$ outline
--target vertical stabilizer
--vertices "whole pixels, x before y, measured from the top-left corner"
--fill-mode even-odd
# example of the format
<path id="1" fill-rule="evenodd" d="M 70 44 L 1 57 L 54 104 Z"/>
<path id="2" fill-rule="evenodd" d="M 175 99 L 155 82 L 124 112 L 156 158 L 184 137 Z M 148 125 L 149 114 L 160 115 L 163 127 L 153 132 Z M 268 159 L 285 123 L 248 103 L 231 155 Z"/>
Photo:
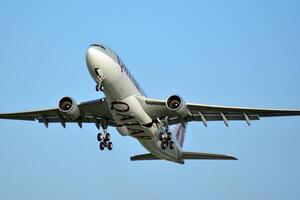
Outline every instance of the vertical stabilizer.
<path id="1" fill-rule="evenodd" d="M 176 125 L 174 128 L 174 132 L 176 139 L 180 145 L 182 148 L 183 146 L 183 145 L 185 137 L 186 129 L 187 127 L 187 123 L 183 123 Z"/>

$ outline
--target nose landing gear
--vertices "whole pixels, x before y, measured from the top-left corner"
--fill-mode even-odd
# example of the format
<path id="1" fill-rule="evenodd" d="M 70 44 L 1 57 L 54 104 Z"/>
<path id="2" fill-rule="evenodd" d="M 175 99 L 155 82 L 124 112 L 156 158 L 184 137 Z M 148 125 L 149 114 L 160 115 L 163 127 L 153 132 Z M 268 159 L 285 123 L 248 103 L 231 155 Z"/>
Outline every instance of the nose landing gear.
<path id="1" fill-rule="evenodd" d="M 103 92 L 104 89 L 102 84 L 101 83 L 97 83 L 99 84 L 96 84 L 96 91 L 98 92 L 99 91 Z"/>
<path id="2" fill-rule="evenodd" d="M 96 90 L 97 92 L 99 91 L 103 92 L 103 81 L 105 78 L 105 76 L 103 72 L 100 68 L 94 68 L 94 71 L 97 78 Z"/>

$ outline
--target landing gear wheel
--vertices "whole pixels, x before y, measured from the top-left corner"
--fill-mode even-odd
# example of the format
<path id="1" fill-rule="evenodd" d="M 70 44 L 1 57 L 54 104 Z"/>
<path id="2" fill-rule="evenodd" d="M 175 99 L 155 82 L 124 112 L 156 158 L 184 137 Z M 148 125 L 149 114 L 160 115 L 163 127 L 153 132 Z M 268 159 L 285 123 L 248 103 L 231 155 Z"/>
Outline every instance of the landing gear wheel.
<path id="1" fill-rule="evenodd" d="M 170 141 L 172 139 L 172 135 L 171 132 L 168 132 L 167 134 L 167 138 L 166 136 L 167 141 Z"/>
<path id="2" fill-rule="evenodd" d="M 112 150 L 113 149 L 113 145 L 112 142 L 108 142 L 107 145 L 108 150 Z"/>
<path id="3" fill-rule="evenodd" d="M 98 133 L 97 135 L 97 139 L 99 142 L 103 141 L 103 137 L 102 133 Z"/>
<path id="4" fill-rule="evenodd" d="M 170 141 L 169 146 L 171 150 L 173 150 L 175 145 L 173 141 Z"/>
<path id="5" fill-rule="evenodd" d="M 161 147 L 164 151 L 167 147 L 167 143 L 164 141 L 162 141 L 161 143 Z"/>
<path id="6" fill-rule="evenodd" d="M 104 88 L 102 84 L 101 84 L 99 88 L 102 93 L 104 89 Z"/>
<path id="7" fill-rule="evenodd" d="M 98 92 L 99 91 L 103 91 L 104 87 L 103 89 L 103 85 L 98 83 L 96 86 L 96 91 Z"/>
<path id="8" fill-rule="evenodd" d="M 111 137 L 109 133 L 106 133 L 105 136 L 105 141 L 110 141 Z"/>
<path id="9" fill-rule="evenodd" d="M 105 148 L 105 143 L 104 142 L 100 142 L 99 146 L 100 150 L 104 150 Z"/>
<path id="10" fill-rule="evenodd" d="M 159 140 L 162 141 L 163 141 L 165 137 L 164 133 L 160 132 L 162 133 L 159 133 Z"/>

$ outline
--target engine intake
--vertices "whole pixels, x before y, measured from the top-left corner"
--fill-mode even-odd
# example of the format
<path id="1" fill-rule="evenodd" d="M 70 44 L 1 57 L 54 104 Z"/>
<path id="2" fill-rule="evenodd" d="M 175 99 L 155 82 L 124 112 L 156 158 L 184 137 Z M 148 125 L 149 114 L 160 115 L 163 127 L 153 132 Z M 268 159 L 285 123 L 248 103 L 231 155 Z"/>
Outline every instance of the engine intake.
<path id="1" fill-rule="evenodd" d="M 169 110 L 173 112 L 175 112 L 183 118 L 185 118 L 190 113 L 188 109 L 186 104 L 180 96 L 176 95 L 171 95 L 167 100 L 166 105 Z"/>
<path id="2" fill-rule="evenodd" d="M 60 111 L 68 118 L 72 120 L 75 120 L 79 118 L 80 114 L 80 110 L 77 104 L 74 100 L 73 98 L 69 97 L 64 97 L 60 99 L 59 104 L 58 106 Z"/>

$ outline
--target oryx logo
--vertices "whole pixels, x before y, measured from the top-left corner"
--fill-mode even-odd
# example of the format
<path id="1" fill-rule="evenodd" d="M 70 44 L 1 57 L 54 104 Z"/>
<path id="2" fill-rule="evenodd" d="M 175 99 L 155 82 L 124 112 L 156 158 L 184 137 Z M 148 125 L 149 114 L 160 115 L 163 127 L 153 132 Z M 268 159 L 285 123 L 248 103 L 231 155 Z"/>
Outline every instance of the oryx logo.
<path id="1" fill-rule="evenodd" d="M 119 112 L 128 112 L 130 108 L 129 105 L 123 102 L 112 102 L 111 105 L 111 110 L 115 110 Z"/>

